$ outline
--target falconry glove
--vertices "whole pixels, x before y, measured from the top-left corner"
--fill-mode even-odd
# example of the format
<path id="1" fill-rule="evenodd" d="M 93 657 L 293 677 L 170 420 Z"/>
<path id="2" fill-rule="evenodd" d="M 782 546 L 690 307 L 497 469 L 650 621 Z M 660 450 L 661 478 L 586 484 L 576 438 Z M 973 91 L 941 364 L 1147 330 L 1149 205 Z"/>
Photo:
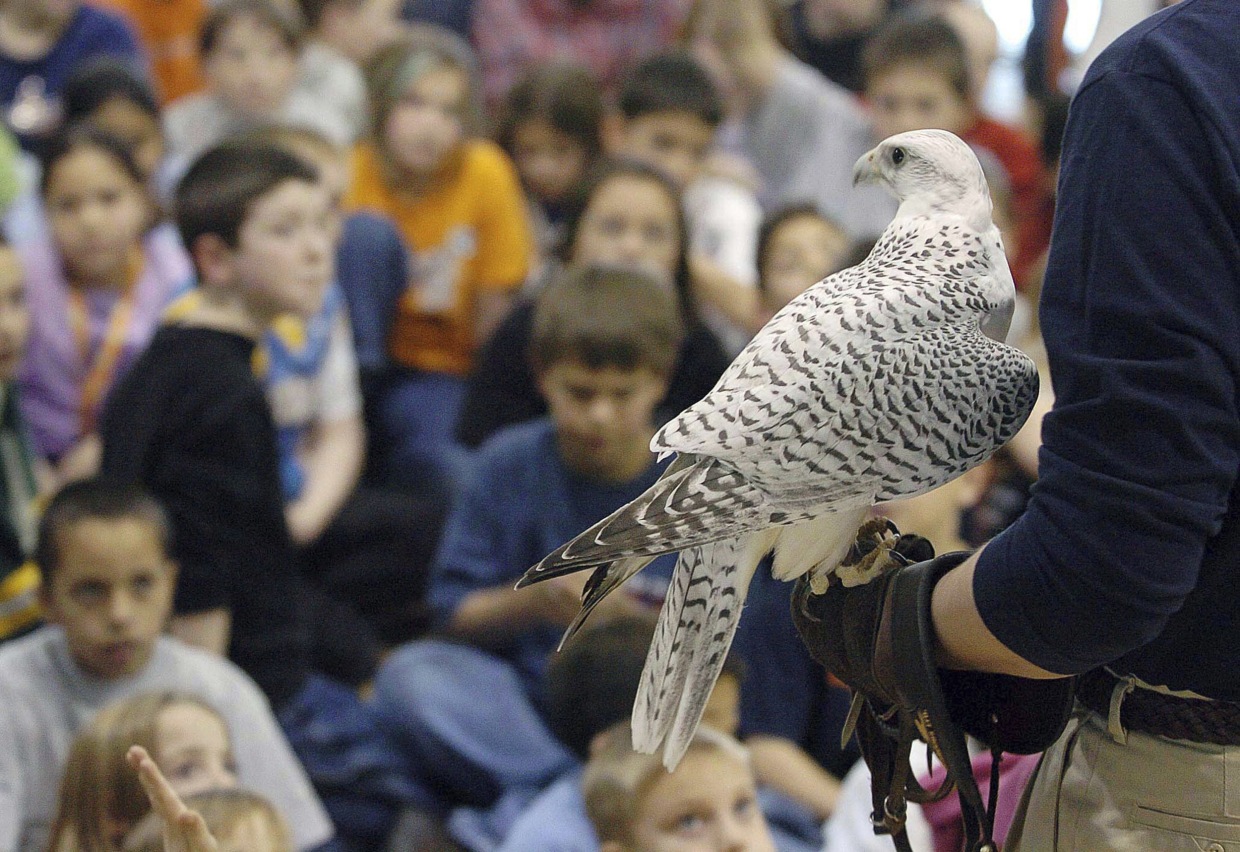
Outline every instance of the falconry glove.
<path id="1" fill-rule="evenodd" d="M 917 535 L 901 535 L 891 522 L 881 519 L 865 523 L 845 564 L 856 564 L 866 573 L 878 572 L 873 581 L 851 588 L 834 579 L 823 593 L 815 594 L 804 576 L 797 582 L 792 607 L 795 624 L 812 657 L 853 690 L 854 700 L 843 735 L 845 739 L 854 732 L 871 773 L 875 833 L 889 833 L 900 851 L 909 851 L 905 828 L 907 802 L 926 803 L 940 800 L 955 788 L 960 794 L 966 852 L 998 852 L 992 836 L 998 779 L 998 763 L 1002 753 L 1029 754 L 1044 750 L 1059 736 L 1071 711 L 1074 684 L 1070 679 L 1036 680 L 1003 675 L 940 669 L 935 659 L 937 641 L 930 614 L 931 593 L 939 578 L 969 557 L 965 551 L 936 556 L 929 541 Z M 924 790 L 909 766 L 913 743 L 923 740 L 945 765 L 947 778 L 937 790 Z M 966 732 L 992 750 L 993 762 L 987 808 L 974 778 L 965 737 Z"/>

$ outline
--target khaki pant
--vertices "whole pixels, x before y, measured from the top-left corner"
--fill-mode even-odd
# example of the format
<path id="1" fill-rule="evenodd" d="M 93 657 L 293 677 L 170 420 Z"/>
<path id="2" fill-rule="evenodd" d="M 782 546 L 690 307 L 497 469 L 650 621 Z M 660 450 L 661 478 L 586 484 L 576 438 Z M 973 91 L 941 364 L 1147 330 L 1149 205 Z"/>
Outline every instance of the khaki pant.
<path id="1" fill-rule="evenodd" d="M 1078 704 L 1065 732 L 1045 754 L 1027 788 L 1008 837 L 1005 852 L 1101 852 L 1106 849 L 1127 852 L 1240 852 L 1240 748 L 1182 742 L 1129 732 L 1123 745 L 1107 731 L 1107 720 Z"/>

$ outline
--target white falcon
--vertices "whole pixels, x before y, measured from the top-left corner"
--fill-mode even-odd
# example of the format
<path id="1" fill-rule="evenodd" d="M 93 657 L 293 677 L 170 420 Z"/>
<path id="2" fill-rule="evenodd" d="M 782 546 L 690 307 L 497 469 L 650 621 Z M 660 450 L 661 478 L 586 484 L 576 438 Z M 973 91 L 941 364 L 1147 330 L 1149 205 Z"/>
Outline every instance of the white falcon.
<path id="1" fill-rule="evenodd" d="M 664 764 L 674 768 L 696 728 L 734 634 L 750 580 L 760 561 L 773 549 L 773 576 L 790 581 L 808 572 L 816 592 L 823 589 L 834 572 L 849 586 L 871 579 L 864 571 L 836 572 L 873 503 L 917 495 L 947 482 L 983 461 L 1019 430 L 1037 397 L 1037 367 L 1023 353 L 1003 343 L 1016 297 L 981 166 L 968 145 L 946 131 L 929 130 L 893 135 L 857 161 L 853 183 L 878 182 L 892 191 L 901 205 L 865 261 L 816 283 L 775 315 L 729 367 L 711 393 L 664 426 L 652 439 L 652 450 L 676 458 L 648 491 L 570 541 L 528 571 L 518 586 L 594 567 L 572 635 L 599 600 L 661 553 L 681 551 L 632 712 L 635 748 L 653 753 L 665 739 Z"/>

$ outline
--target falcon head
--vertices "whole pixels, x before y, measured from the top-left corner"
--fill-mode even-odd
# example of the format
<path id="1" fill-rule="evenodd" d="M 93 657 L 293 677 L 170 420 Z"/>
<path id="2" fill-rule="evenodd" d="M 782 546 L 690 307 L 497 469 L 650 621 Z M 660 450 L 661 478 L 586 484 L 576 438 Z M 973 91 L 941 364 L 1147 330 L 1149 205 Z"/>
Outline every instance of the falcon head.
<path id="1" fill-rule="evenodd" d="M 923 212 L 954 212 L 989 224 L 991 209 L 989 192 L 980 162 L 968 145 L 949 131 L 927 129 L 908 132 L 889 137 L 857 160 L 853 170 L 853 184 L 872 183 L 883 185 L 901 202 L 901 208 L 910 207 Z"/>

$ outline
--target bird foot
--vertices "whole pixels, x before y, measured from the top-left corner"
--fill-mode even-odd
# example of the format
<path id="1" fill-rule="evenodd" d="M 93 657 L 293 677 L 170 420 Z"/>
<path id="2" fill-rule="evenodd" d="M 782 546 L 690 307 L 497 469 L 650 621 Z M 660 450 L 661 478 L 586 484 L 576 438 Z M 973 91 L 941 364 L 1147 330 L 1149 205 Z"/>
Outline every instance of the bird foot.
<path id="1" fill-rule="evenodd" d="M 885 518 L 874 518 L 862 525 L 847 558 L 836 568 L 834 573 L 845 587 L 854 587 L 870 582 L 882 574 L 893 562 L 893 549 L 899 539 L 899 533 L 895 525 Z"/>

